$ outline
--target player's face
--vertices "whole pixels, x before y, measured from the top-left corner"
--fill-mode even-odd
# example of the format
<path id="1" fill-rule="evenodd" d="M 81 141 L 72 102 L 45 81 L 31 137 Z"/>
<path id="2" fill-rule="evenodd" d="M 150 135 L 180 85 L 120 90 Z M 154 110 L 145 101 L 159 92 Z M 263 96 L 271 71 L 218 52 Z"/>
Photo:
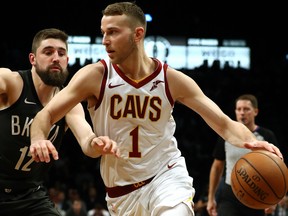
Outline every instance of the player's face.
<path id="1" fill-rule="evenodd" d="M 256 117 L 258 113 L 258 109 L 254 108 L 249 100 L 239 100 L 238 102 L 237 100 L 235 112 L 237 121 L 241 122 L 242 123 L 247 126 L 248 125 L 251 123 L 254 123 Z"/>
<path id="2" fill-rule="evenodd" d="M 57 86 L 62 86 L 65 82 L 69 74 L 67 69 L 68 63 L 68 59 L 67 51 L 65 43 L 60 40 L 56 39 L 47 39 L 42 41 L 36 53 L 32 58 L 31 62 L 40 78 L 46 85 Z"/>
<path id="3" fill-rule="evenodd" d="M 134 29 L 131 28 L 131 22 L 126 15 L 119 15 L 115 16 L 103 16 L 101 23 L 101 29 L 103 36 L 102 44 L 105 45 L 106 51 L 112 63 L 116 64 L 120 64 L 124 62 L 129 57 L 138 50 L 137 49 L 136 43 L 134 39 Z"/>

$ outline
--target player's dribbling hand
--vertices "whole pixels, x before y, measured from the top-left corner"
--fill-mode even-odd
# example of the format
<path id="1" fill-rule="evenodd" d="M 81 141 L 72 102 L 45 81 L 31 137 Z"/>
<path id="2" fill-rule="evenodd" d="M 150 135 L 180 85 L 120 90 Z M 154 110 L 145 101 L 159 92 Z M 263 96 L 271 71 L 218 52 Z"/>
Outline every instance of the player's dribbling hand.
<path id="1" fill-rule="evenodd" d="M 30 152 L 33 159 L 37 162 L 44 162 L 49 163 L 50 161 L 50 153 L 55 161 L 59 159 L 57 150 L 56 149 L 52 143 L 48 140 L 39 140 L 37 141 L 31 142 L 30 148 Z"/>
<path id="2" fill-rule="evenodd" d="M 279 149 L 279 148 L 272 144 L 267 142 L 268 141 L 255 141 L 253 142 L 248 142 L 244 144 L 245 147 L 252 150 L 261 150 L 261 149 L 269 151 L 276 154 L 277 155 L 283 160 L 283 156 Z"/>
<path id="3" fill-rule="evenodd" d="M 100 136 L 92 139 L 91 143 L 91 147 L 93 148 L 102 155 L 107 154 L 112 154 L 116 156 L 116 157 L 120 157 L 120 151 L 118 147 L 116 142 L 112 140 L 107 136 Z"/>

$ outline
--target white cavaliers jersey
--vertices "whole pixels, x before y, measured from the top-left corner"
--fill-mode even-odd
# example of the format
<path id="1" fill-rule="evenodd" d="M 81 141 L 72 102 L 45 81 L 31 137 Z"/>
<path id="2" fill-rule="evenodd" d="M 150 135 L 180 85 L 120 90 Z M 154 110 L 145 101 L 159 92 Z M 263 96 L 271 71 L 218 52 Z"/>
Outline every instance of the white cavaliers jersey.
<path id="1" fill-rule="evenodd" d="M 167 65 L 157 59 L 153 59 L 158 65 L 154 72 L 143 80 L 136 82 L 128 78 L 116 65 L 112 65 L 108 60 L 101 60 L 105 68 L 105 73 L 103 78 L 99 100 L 96 106 L 89 109 L 94 131 L 97 136 L 107 136 L 116 141 L 120 149 L 121 157 L 117 158 L 112 155 L 103 155 L 101 159 L 101 174 L 106 187 L 122 186 L 139 182 L 153 177 L 163 169 L 167 169 L 167 164 L 171 159 L 179 157 L 181 154 L 177 146 L 177 142 L 174 136 L 175 128 L 175 123 L 172 114 L 174 102 L 170 94 L 166 76 Z"/>

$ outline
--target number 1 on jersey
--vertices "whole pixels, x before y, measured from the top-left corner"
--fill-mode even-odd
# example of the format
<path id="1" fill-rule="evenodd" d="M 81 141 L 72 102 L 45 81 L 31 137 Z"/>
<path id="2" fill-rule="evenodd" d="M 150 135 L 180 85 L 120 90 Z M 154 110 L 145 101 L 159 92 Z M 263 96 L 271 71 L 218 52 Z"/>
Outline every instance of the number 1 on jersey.
<path id="1" fill-rule="evenodd" d="M 138 140 L 139 136 L 139 128 L 138 126 L 130 132 L 130 136 L 132 137 L 132 150 L 133 151 L 129 152 L 129 157 L 131 157 L 140 158 L 141 156 L 141 152 L 139 152 L 139 144 Z"/>

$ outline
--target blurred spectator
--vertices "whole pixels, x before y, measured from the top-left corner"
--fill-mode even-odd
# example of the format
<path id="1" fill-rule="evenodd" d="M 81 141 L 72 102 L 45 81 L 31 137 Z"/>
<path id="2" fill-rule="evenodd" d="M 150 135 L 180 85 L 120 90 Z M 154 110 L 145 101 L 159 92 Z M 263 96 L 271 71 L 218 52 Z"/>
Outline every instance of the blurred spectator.
<path id="1" fill-rule="evenodd" d="M 67 198 L 65 202 L 63 207 L 66 211 L 67 213 L 68 209 L 72 209 L 70 208 L 72 207 L 75 200 L 82 200 L 80 195 L 77 189 L 73 188 L 69 188 L 67 194 Z M 86 205 L 84 202 L 83 205 L 82 205 L 85 210 L 86 212 L 87 210 Z"/>
<path id="2" fill-rule="evenodd" d="M 84 199 L 83 197 L 85 204 L 86 202 L 87 210 L 93 209 L 94 208 L 96 203 L 99 203 L 98 197 L 98 193 L 97 188 L 93 185 L 89 185 L 89 187 L 87 189 L 86 193 L 84 195 Z"/>
<path id="3" fill-rule="evenodd" d="M 65 201 L 65 195 L 64 191 L 57 189 L 54 187 L 50 187 L 48 191 L 49 196 L 52 202 L 54 202 L 55 206 L 61 214 L 63 216 L 65 216 L 66 212 L 63 207 L 63 205 Z"/>
<path id="4" fill-rule="evenodd" d="M 74 200 L 73 201 L 72 206 L 67 210 L 66 215 L 67 216 L 87 216 L 87 211 L 85 207 L 84 202 L 80 199 L 76 199 Z"/>

